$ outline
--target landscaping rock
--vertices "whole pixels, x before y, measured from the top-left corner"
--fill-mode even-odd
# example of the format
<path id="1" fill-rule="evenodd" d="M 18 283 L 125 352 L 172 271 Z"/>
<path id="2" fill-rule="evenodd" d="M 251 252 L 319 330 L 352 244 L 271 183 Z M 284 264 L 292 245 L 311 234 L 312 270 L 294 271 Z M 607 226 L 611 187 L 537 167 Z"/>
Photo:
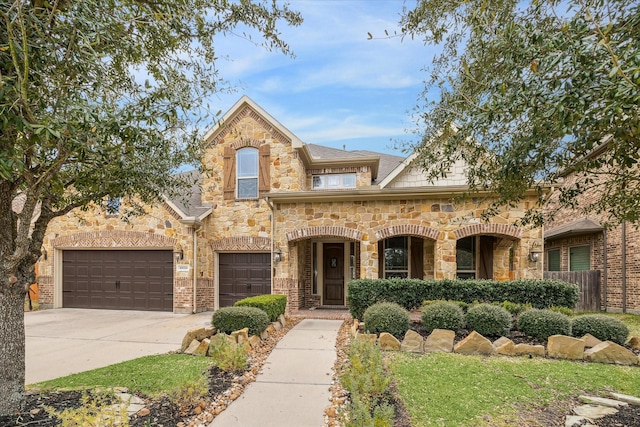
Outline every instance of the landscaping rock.
<path id="1" fill-rule="evenodd" d="M 572 415 L 568 415 L 566 418 L 565 423 L 565 427 L 598 427 L 588 422 L 588 418 L 580 416 Z M 586 424 L 583 423 L 586 422 Z"/>
<path id="2" fill-rule="evenodd" d="M 455 337 L 455 332 L 450 330 L 438 329 L 434 329 L 430 335 L 426 339 L 424 343 L 424 353 L 438 352 L 442 352 L 451 353 L 453 350 L 454 341 Z"/>
<path id="3" fill-rule="evenodd" d="M 272 323 L 267 326 L 266 331 L 269 335 L 271 335 L 276 332 L 276 330 L 273 324 L 274 323 Z"/>
<path id="4" fill-rule="evenodd" d="M 502 336 L 504 337 L 501 337 L 492 343 L 493 346 L 495 350 L 496 349 L 510 342 L 513 343 L 509 338 Z"/>
<path id="5" fill-rule="evenodd" d="M 516 356 L 515 349 L 515 344 L 509 338 L 502 337 L 494 342 L 492 345 L 496 354 L 507 356 Z"/>
<path id="6" fill-rule="evenodd" d="M 397 351 L 401 349 L 401 343 L 392 335 L 386 332 L 381 332 L 379 339 L 379 345 L 382 350 Z"/>
<path id="7" fill-rule="evenodd" d="M 635 349 L 640 350 L 640 337 L 636 336 L 632 336 L 628 341 L 627 343 L 631 348 Z"/>
<path id="8" fill-rule="evenodd" d="M 602 341 L 590 334 L 585 334 L 582 338 L 585 342 L 585 347 L 591 348 L 594 347 L 602 342 Z"/>
<path id="9" fill-rule="evenodd" d="M 403 351 L 417 353 L 424 353 L 424 341 L 422 336 L 417 332 L 412 330 L 408 330 L 401 344 L 401 350 Z"/>
<path id="10" fill-rule="evenodd" d="M 376 334 L 370 334 L 358 333 L 356 336 L 356 338 L 374 343 L 375 344 L 378 338 Z"/>
<path id="11" fill-rule="evenodd" d="M 276 331 L 280 331 L 282 328 L 282 326 L 280 322 L 278 321 L 274 322 L 272 322 L 271 325 L 275 332 Z"/>
<path id="12" fill-rule="evenodd" d="M 588 418 L 588 419 L 593 420 L 604 417 L 604 416 L 614 414 L 618 412 L 617 409 L 612 408 L 603 406 L 590 404 L 586 404 L 577 407 L 572 410 L 576 415 Z"/>
<path id="13" fill-rule="evenodd" d="M 358 332 L 359 328 L 359 321 L 356 319 L 354 319 L 353 323 L 350 329 L 351 335 L 354 336 Z"/>
<path id="14" fill-rule="evenodd" d="M 266 329 L 265 331 L 264 331 L 260 334 L 260 338 L 263 340 L 264 340 L 268 339 L 269 335 L 269 334 Z"/>
<path id="15" fill-rule="evenodd" d="M 249 339 L 249 344 L 250 344 L 252 349 L 255 349 L 261 342 L 261 338 L 256 335 L 252 335 Z"/>
<path id="16" fill-rule="evenodd" d="M 638 357 L 631 351 L 617 344 L 610 341 L 605 341 L 584 352 L 584 358 L 589 361 L 603 363 L 610 363 L 626 365 L 631 365 L 638 364 Z"/>
<path id="17" fill-rule="evenodd" d="M 617 393 L 611 392 L 611 396 L 620 401 L 622 401 L 631 404 L 629 405 L 640 406 L 640 398 L 632 396 Z"/>
<path id="18" fill-rule="evenodd" d="M 490 355 L 493 353 L 494 349 L 491 341 L 484 337 L 480 334 L 473 330 L 466 338 L 456 344 L 454 348 L 454 352 L 462 354 L 477 354 Z"/>
<path id="19" fill-rule="evenodd" d="M 515 355 L 520 356 L 524 355 L 535 356 L 544 358 L 546 354 L 545 346 L 541 345 L 521 344 L 518 344 L 514 346 Z"/>
<path id="20" fill-rule="evenodd" d="M 590 404 L 605 406 L 613 408 L 619 408 L 624 406 L 628 406 L 628 403 L 623 401 L 605 398 L 592 396 L 581 395 L 579 398 L 582 402 Z"/>
<path id="21" fill-rule="evenodd" d="M 577 360 L 583 359 L 585 342 L 581 339 L 560 335 L 554 335 L 549 337 L 548 341 L 547 352 L 549 357 L 562 359 Z"/>
<path id="22" fill-rule="evenodd" d="M 198 347 L 194 350 L 192 354 L 196 356 L 207 356 L 209 348 L 210 343 L 209 339 L 205 338 L 199 343 Z"/>
<path id="23" fill-rule="evenodd" d="M 249 341 L 248 333 L 249 329 L 247 328 L 243 328 L 243 329 L 235 331 L 233 331 L 230 335 L 238 344 L 242 344 Z"/>
<path id="24" fill-rule="evenodd" d="M 181 347 L 180 351 L 184 353 L 186 349 L 190 346 L 193 340 L 201 341 L 204 337 L 197 338 L 204 332 L 205 327 L 200 327 L 198 328 L 193 328 L 187 331 L 182 341 Z"/>
<path id="25" fill-rule="evenodd" d="M 200 342 L 197 340 L 193 339 L 189 345 L 183 352 L 185 354 L 193 354 L 196 349 L 200 346 Z"/>
<path id="26" fill-rule="evenodd" d="M 281 326 L 284 327 L 286 326 L 286 319 L 284 315 L 282 313 L 278 318 L 278 320 Z"/>

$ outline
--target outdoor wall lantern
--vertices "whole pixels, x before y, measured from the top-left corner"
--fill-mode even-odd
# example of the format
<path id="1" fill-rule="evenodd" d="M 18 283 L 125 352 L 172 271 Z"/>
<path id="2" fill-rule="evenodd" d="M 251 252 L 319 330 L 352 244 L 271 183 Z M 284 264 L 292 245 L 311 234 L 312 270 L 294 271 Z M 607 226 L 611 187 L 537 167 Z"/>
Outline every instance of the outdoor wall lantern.
<path id="1" fill-rule="evenodd" d="M 531 250 L 529 254 L 529 258 L 531 262 L 538 262 L 540 258 L 541 252 L 538 250 Z"/>
<path id="2" fill-rule="evenodd" d="M 177 247 L 174 253 L 174 254 L 176 261 L 180 261 L 183 260 L 184 256 L 184 253 L 181 247 Z"/>
<path id="3" fill-rule="evenodd" d="M 47 252 L 46 248 L 43 247 L 41 252 L 41 256 L 42 256 L 44 260 L 47 260 L 48 256 L 48 252 Z"/>
<path id="4" fill-rule="evenodd" d="M 274 262 L 276 262 L 277 263 L 282 261 L 282 252 L 278 246 L 274 251 Z"/>

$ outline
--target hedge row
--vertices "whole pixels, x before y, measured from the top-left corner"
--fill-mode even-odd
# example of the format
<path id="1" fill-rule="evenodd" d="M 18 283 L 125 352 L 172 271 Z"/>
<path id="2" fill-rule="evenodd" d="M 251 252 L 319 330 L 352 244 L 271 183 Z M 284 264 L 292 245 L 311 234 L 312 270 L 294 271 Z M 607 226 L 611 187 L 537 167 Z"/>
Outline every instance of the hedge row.
<path id="1" fill-rule="evenodd" d="M 504 281 L 482 280 L 447 280 L 387 279 L 361 279 L 348 282 L 348 302 L 352 316 L 362 320 L 365 309 L 378 302 L 395 302 L 409 311 L 420 307 L 425 300 L 449 300 L 462 301 L 467 303 L 480 302 L 499 302 L 508 301 L 521 304 L 529 304 L 533 307 L 542 309 L 554 306 L 560 306 L 574 308 L 578 301 L 578 289 L 577 285 L 557 280 L 522 280 Z"/>
<path id="2" fill-rule="evenodd" d="M 267 294 L 245 298 L 236 302 L 233 306 L 246 307 L 255 307 L 260 309 L 267 313 L 271 322 L 276 321 L 280 315 L 284 315 L 286 308 L 286 295 Z"/>

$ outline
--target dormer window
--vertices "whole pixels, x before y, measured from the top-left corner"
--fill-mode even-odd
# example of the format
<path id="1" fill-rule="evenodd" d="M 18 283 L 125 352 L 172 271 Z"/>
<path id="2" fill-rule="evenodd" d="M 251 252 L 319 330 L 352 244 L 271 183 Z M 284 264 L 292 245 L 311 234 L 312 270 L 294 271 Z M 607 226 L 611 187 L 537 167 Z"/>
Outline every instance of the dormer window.
<path id="1" fill-rule="evenodd" d="M 342 174 L 332 174 L 312 175 L 312 190 L 322 190 L 345 189 L 356 188 L 356 173 L 344 173 Z"/>

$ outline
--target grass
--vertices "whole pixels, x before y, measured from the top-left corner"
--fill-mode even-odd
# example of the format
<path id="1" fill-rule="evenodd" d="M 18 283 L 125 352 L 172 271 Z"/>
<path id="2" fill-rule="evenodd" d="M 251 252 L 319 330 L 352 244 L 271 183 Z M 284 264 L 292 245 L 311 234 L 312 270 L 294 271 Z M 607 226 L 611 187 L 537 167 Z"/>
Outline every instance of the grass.
<path id="1" fill-rule="evenodd" d="M 630 335 L 628 336 L 636 336 L 640 337 L 640 315 L 627 313 L 625 314 L 621 313 L 601 312 L 584 312 L 576 314 L 576 316 L 584 315 L 589 314 L 594 314 L 603 315 L 616 318 L 622 321 L 626 324 L 629 329 Z"/>
<path id="2" fill-rule="evenodd" d="M 88 389 L 118 387 L 126 387 L 133 391 L 138 391 L 152 397 L 156 397 L 165 393 L 170 395 L 178 393 L 190 384 L 198 383 L 202 378 L 204 372 L 208 369 L 212 362 L 211 358 L 197 357 L 180 354 L 162 354 L 160 355 L 147 356 L 113 365 L 30 385 L 29 388 L 44 389 Z"/>
<path id="3" fill-rule="evenodd" d="M 491 425 L 515 425 L 520 412 L 562 403 L 583 393 L 605 395 L 610 391 L 637 395 L 640 385 L 640 368 L 542 359 L 466 356 L 455 354 L 443 354 L 415 355 L 404 353 L 396 353 L 388 357 L 388 365 L 396 380 L 399 393 L 409 412 L 414 426 L 469 426 L 486 425 L 491 419 Z"/>

